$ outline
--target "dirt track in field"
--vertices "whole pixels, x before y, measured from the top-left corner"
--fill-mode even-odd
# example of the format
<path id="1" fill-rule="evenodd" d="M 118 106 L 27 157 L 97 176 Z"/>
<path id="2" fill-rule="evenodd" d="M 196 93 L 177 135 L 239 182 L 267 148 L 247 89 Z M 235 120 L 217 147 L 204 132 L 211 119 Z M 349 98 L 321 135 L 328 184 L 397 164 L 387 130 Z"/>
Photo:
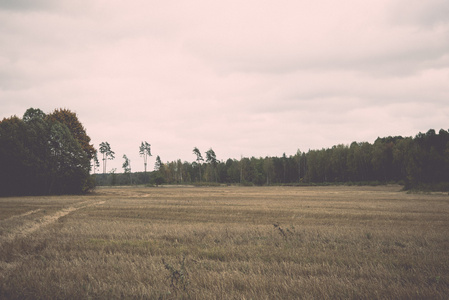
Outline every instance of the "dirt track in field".
<path id="1" fill-rule="evenodd" d="M 24 224 L 10 232 L 6 235 L 0 237 L 0 245 L 5 242 L 9 242 L 14 240 L 20 237 L 25 237 L 29 235 L 43 227 L 55 222 L 59 219 L 77 210 L 92 206 L 104 204 L 106 201 L 100 201 L 94 202 L 88 201 L 77 203 L 77 205 L 71 206 L 60 210 L 50 215 L 46 215 L 36 220 L 31 220 L 24 223 Z M 9 218 L 21 218 L 38 212 L 43 209 L 37 209 Z"/>

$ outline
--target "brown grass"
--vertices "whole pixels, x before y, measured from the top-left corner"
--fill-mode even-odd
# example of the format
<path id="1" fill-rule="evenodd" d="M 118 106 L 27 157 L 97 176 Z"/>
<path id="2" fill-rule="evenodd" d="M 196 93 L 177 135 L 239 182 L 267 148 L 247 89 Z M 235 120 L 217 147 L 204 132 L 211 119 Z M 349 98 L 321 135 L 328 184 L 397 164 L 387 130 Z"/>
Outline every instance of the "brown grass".
<path id="1" fill-rule="evenodd" d="M 381 299 L 391 298 L 446 299 L 449 291 L 449 197 L 445 195 L 406 194 L 397 186 L 379 187 L 297 187 L 131 188 L 99 189 L 95 194 L 84 196 L 0 198 L 0 298 L 11 299 L 101 299 L 122 298 L 145 299 L 308 299 L 334 298 Z"/>

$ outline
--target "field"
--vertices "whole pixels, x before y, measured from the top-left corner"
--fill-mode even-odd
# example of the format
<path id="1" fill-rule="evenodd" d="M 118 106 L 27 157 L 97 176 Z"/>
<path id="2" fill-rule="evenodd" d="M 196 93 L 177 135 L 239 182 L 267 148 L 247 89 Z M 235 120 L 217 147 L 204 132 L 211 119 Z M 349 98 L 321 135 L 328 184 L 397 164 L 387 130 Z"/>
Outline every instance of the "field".
<path id="1" fill-rule="evenodd" d="M 95 193 L 83 196 L 0 198 L 0 299 L 129 299 L 324 299 L 328 298 L 363 299 L 447 299 L 449 292 L 449 196 L 445 194 L 406 194 L 397 186 L 365 187 L 196 187 L 122 188 L 97 189 Z"/>

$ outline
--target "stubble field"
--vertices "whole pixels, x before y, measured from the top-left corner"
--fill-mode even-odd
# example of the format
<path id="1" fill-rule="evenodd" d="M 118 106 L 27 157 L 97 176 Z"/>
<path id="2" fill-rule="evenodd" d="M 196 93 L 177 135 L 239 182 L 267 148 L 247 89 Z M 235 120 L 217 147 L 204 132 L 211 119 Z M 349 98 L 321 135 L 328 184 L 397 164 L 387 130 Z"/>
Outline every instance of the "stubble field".
<path id="1" fill-rule="evenodd" d="M 5 299 L 234 299 L 316 299 L 337 298 L 352 299 L 447 299 L 449 292 L 449 196 L 441 194 L 409 194 L 400 191 L 400 186 L 376 187 L 213 187 L 115 188 L 99 189 L 93 194 L 82 196 L 0 198 L 0 298 Z"/>

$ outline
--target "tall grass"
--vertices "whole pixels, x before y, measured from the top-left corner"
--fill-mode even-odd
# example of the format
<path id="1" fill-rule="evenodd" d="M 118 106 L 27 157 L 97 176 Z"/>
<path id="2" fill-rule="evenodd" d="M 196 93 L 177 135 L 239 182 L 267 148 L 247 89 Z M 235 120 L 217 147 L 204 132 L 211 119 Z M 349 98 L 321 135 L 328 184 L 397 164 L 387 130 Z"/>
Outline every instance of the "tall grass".
<path id="1" fill-rule="evenodd" d="M 122 298 L 145 299 L 282 299 L 353 298 L 374 299 L 397 298 L 446 299 L 449 292 L 449 235 L 449 198 L 442 194 L 405 194 L 398 186 L 380 187 L 217 187 L 102 189 L 90 197 L 0 198 L 0 297 L 7 299 L 112 299 Z M 31 222 L 37 222 L 48 215 L 69 207 L 77 209 L 27 235 L 21 235 L 17 232 Z"/>

